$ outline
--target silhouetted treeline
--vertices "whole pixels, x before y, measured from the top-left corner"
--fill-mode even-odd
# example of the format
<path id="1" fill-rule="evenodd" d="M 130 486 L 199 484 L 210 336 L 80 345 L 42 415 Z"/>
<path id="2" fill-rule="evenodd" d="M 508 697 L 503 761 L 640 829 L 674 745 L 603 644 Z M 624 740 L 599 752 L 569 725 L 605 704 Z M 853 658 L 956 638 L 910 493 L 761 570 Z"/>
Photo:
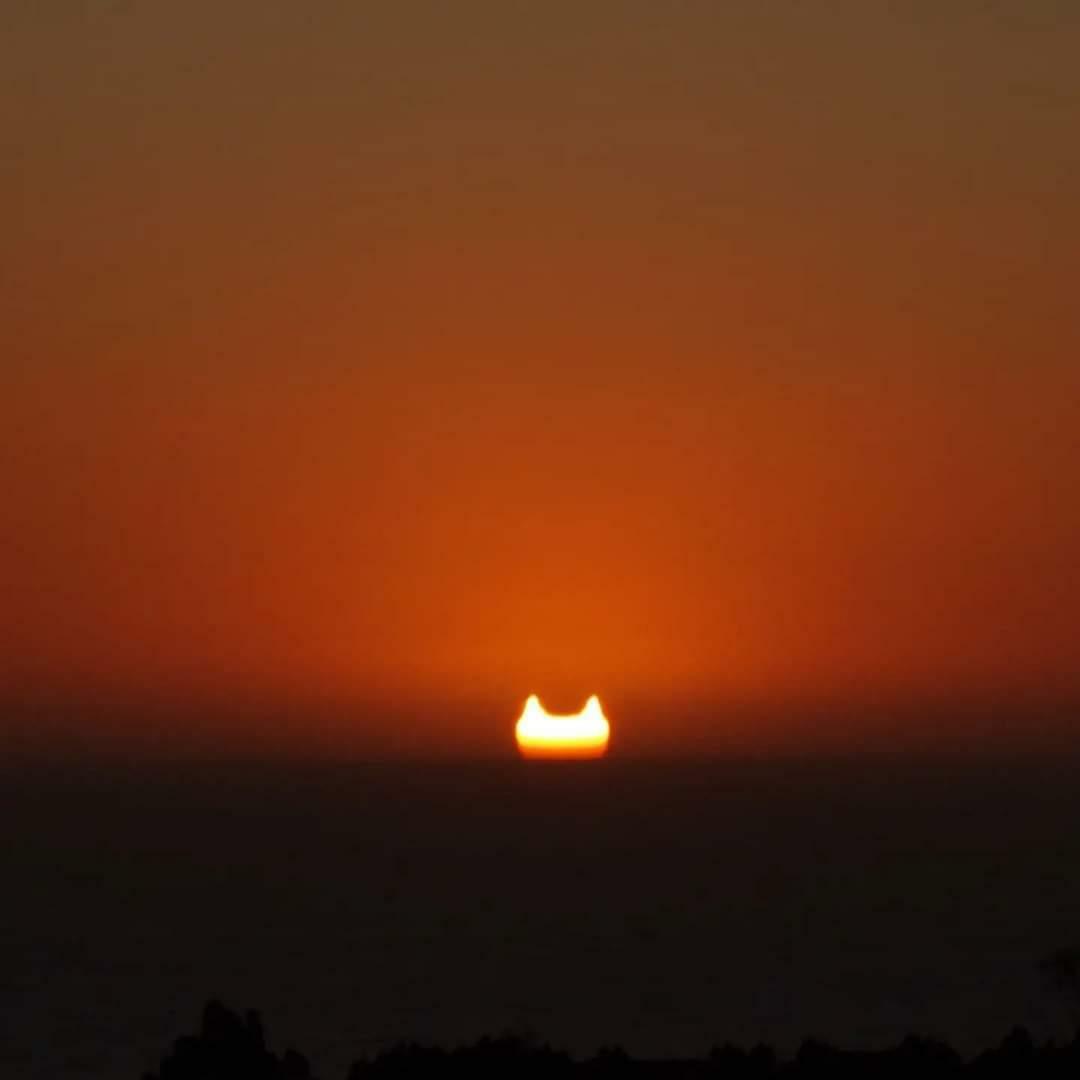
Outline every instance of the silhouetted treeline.
<path id="1" fill-rule="evenodd" d="M 347 1080 L 495 1080 L 499 1078 L 598 1080 L 697 1080 L 765 1080 L 773 1077 L 796 1080 L 836 1080 L 964 1077 L 979 1080 L 1014 1077 L 1080 1080 L 1080 1032 L 1067 1044 L 1037 1046 L 1026 1029 L 1016 1028 L 997 1046 L 966 1061 L 945 1042 L 911 1036 L 894 1048 L 881 1051 L 846 1051 L 815 1040 L 806 1040 L 792 1060 L 780 1060 L 768 1046 L 747 1050 L 728 1044 L 716 1047 L 705 1059 L 635 1060 L 618 1047 L 603 1049 L 586 1061 L 574 1061 L 568 1054 L 520 1037 L 484 1038 L 474 1044 L 449 1051 L 407 1042 L 351 1066 Z M 155 1074 L 146 1074 L 143 1080 L 315 1080 L 305 1056 L 290 1048 L 280 1056 L 268 1051 L 258 1013 L 241 1016 L 215 1001 L 205 1006 L 200 1034 L 178 1039 Z"/>
<path id="2" fill-rule="evenodd" d="M 176 1040 L 171 1051 L 163 1060 L 156 1075 L 161 1080 L 311 1080 L 311 1071 L 307 1060 L 295 1050 L 288 1050 L 279 1058 L 267 1049 L 259 1013 L 250 1010 L 243 1018 L 216 1001 L 211 1001 L 204 1008 L 201 1029 L 198 1035 L 182 1037 Z M 147 1080 L 154 1074 L 147 1074 Z"/>

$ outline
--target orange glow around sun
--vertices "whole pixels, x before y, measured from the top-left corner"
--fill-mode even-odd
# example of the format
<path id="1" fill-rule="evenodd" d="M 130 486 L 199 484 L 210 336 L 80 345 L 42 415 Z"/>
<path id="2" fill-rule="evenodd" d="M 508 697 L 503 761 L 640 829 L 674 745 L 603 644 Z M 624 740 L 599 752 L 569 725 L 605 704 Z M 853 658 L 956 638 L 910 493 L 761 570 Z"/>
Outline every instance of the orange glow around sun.
<path id="1" fill-rule="evenodd" d="M 597 696 L 593 695 L 579 713 L 566 715 L 548 714 L 535 694 L 528 698 L 515 730 L 517 745 L 522 756 L 532 758 L 596 758 L 604 755 L 608 747 L 610 728 Z"/>

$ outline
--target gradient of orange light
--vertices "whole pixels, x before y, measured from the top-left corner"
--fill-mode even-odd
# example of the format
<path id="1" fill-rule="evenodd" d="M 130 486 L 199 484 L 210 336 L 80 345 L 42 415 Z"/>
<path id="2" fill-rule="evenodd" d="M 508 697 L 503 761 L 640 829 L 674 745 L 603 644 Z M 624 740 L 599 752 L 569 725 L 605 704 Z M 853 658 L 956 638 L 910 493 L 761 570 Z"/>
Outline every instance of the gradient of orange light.
<path id="1" fill-rule="evenodd" d="M 483 65 L 452 63 L 433 27 L 430 58 L 465 74 L 438 93 L 418 94 L 376 36 L 331 35 L 324 45 L 351 76 L 358 42 L 384 53 L 386 94 L 324 92 L 333 109 L 299 108 L 266 127 L 240 122 L 262 95 L 225 96 L 221 139 L 196 124 L 158 125 L 190 108 L 124 110 L 104 91 L 76 119 L 73 87 L 128 85 L 95 65 L 140 63 L 151 54 L 84 48 L 84 26 L 73 20 L 67 49 L 79 62 L 49 90 L 32 49 L 19 50 L 29 87 L 67 123 L 44 122 L 14 94 L 0 105 L 38 172 L 0 174 L 2 204 L 16 207 L 0 265 L 8 311 L 0 331 L 0 668 L 0 685 L 63 685 L 92 698 L 97 685 L 240 696 L 427 701 L 420 730 L 467 750 L 489 745 L 485 728 L 449 724 L 446 701 L 470 693 L 505 702 L 530 678 L 549 702 L 597 686 L 630 726 L 620 698 L 639 694 L 677 708 L 688 700 L 912 697 L 1078 684 L 1080 631 L 1079 372 L 1074 297 L 1077 217 L 1054 129 L 1066 110 L 1012 131 L 1044 150 L 1027 158 L 1010 141 L 965 136 L 999 125 L 958 123 L 955 153 L 921 141 L 942 129 L 940 108 L 894 145 L 890 128 L 840 108 L 835 129 L 797 121 L 802 97 L 750 98 L 730 129 L 712 111 L 731 94 L 682 94 L 740 70 L 712 57 L 724 35 L 685 34 L 694 81 L 639 79 L 640 66 L 612 61 L 610 93 L 591 96 L 599 50 L 581 50 L 574 79 L 523 45 L 505 54 L 537 81 L 525 97 L 488 92 Z M 394 100 L 402 152 L 346 154 L 341 131 L 378 146 L 362 115 L 340 124 L 338 104 L 374 102 L 378 130 Z M 187 65 L 144 61 L 160 102 L 188 103 Z M 890 153 L 914 171 L 898 201 Z M 840 72 L 864 53 L 849 49 L 817 73 Z M 596 144 L 596 107 L 613 123 L 612 139 Z M 168 54 L 189 38 L 164 33 L 149 39 Z M 355 728 L 397 734 L 380 713 Z M 713 150 L 703 154 L 705 132 L 735 131 Z M 227 87 L 247 86 L 229 63 L 219 71 Z M 559 154 L 535 140 L 540 129 L 557 132 Z M 626 39 L 652 57 L 653 33 Z M 730 729 L 700 718 L 699 737 Z M 54 55 L 53 13 L 41 25 Z M 1007 146 L 1006 169 L 984 166 Z M 659 723 L 654 740 L 680 743 Z"/>

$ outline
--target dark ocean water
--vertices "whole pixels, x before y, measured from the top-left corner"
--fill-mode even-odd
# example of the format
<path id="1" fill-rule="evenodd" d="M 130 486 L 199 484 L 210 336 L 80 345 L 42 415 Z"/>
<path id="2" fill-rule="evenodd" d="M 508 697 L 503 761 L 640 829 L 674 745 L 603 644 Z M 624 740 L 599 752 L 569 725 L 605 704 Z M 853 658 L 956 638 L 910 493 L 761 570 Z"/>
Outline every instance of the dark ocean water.
<path id="1" fill-rule="evenodd" d="M 702 1054 L 717 1041 L 770 1042 L 786 1053 L 808 1033 L 849 1045 L 881 1045 L 914 1030 L 948 1037 L 965 1052 L 997 1040 L 1015 1022 L 1043 1036 L 1071 1030 L 1068 1008 L 1043 985 L 1038 960 L 1055 947 L 1080 942 L 1080 787 L 1075 759 L 932 763 L 875 758 L 859 762 L 654 762 L 200 766 L 12 770 L 0 773 L 0 1076 L 137 1078 L 180 1032 L 191 1030 L 208 995 L 262 1010 L 273 1046 L 299 1045 L 324 1078 L 343 1077 L 349 1060 L 404 1038 L 453 1043 L 509 1029 L 534 1033 L 581 1055 L 614 1041 L 641 1055 Z"/>

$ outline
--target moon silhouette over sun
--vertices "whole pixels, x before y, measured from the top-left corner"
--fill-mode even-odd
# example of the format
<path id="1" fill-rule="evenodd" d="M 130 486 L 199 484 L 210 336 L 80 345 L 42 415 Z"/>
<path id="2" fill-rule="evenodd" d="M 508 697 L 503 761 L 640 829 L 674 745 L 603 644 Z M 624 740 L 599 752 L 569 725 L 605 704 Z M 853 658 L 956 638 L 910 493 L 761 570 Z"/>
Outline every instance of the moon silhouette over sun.
<path id="1" fill-rule="evenodd" d="M 581 711 L 573 714 L 552 714 L 546 711 L 535 694 L 529 697 L 517 722 L 515 732 L 518 749 L 522 756 L 528 758 L 563 758 L 586 759 L 602 757 L 607 751 L 610 734 L 610 726 L 596 695 L 591 696 Z"/>

